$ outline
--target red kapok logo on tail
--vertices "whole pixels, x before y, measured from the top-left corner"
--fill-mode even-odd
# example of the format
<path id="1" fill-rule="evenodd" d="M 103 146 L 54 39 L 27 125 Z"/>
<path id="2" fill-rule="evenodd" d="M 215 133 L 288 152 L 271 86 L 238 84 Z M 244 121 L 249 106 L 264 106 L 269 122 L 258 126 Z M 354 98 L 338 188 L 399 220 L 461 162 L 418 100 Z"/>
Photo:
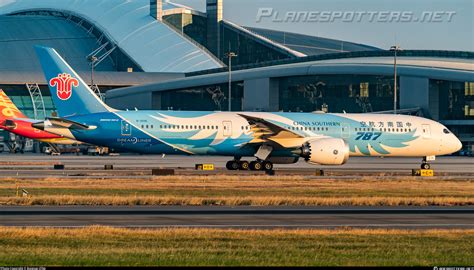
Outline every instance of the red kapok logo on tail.
<path id="1" fill-rule="evenodd" d="M 62 73 L 64 74 L 58 74 L 58 76 L 53 78 L 49 81 L 49 85 L 52 87 L 56 86 L 58 98 L 62 100 L 67 100 L 71 97 L 72 93 L 72 87 L 76 87 L 80 84 L 76 78 L 71 77 L 71 75 L 66 73 Z"/>

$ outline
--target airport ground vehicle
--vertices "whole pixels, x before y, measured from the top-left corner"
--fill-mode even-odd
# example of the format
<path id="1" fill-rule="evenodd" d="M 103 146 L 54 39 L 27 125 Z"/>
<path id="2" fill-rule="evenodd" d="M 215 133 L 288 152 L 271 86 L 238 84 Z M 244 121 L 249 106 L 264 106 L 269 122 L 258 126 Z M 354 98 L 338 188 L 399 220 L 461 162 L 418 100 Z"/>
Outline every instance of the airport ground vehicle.
<path id="1" fill-rule="evenodd" d="M 308 163 L 326 165 L 342 165 L 352 156 L 384 156 L 423 157 L 422 168 L 429 168 L 428 162 L 433 156 L 450 154 L 459 150 L 462 146 L 457 137 L 441 124 L 431 120 L 414 116 L 387 114 L 355 114 L 299 113 L 237 112 L 138 111 L 121 111 L 111 108 L 96 96 L 88 86 L 54 49 L 40 46 L 35 46 L 56 107 L 60 116 L 33 124 L 34 127 L 72 139 L 119 150 L 148 154 L 220 155 L 235 157 L 226 164 L 228 169 L 272 170 L 275 163 L 294 163 L 303 157 Z M 255 157 L 253 162 L 244 161 L 241 157 Z"/>
<path id="2" fill-rule="evenodd" d="M 75 154 L 78 155 L 81 153 L 81 149 L 78 147 L 56 147 L 46 146 L 44 147 L 43 148 L 43 153 L 51 155 L 71 154 Z"/>
<path id="3" fill-rule="evenodd" d="M 101 156 L 109 154 L 109 149 L 106 147 L 101 147 L 97 146 L 95 147 L 89 147 L 87 150 L 87 155 L 98 156 L 98 155 Z"/>

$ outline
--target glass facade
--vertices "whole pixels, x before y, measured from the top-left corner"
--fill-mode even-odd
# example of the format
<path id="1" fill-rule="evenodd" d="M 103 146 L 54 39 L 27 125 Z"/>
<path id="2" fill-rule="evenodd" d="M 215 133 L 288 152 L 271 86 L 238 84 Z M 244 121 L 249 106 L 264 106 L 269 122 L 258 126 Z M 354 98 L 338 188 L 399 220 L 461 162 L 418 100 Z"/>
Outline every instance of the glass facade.
<path id="1" fill-rule="evenodd" d="M 439 94 L 439 116 L 440 120 L 474 120 L 474 82 L 460 82 L 436 80 L 430 80 L 430 91 L 437 91 Z"/>
<path id="2" fill-rule="evenodd" d="M 393 87 L 394 81 L 392 76 L 346 75 L 322 75 L 320 76 L 301 76 L 284 78 L 280 79 L 279 88 L 279 106 L 281 111 L 304 112 L 308 112 L 320 110 L 324 108 L 329 112 L 338 113 L 336 112 L 359 113 L 390 110 L 393 110 Z"/>
<path id="3" fill-rule="evenodd" d="M 229 59 L 224 56 L 230 51 L 235 52 L 238 56 L 232 59 L 232 66 L 250 64 L 254 64 L 268 61 L 284 59 L 289 59 L 288 55 L 279 52 L 266 46 L 261 44 L 256 41 L 229 28 L 223 24 L 221 24 L 221 29 L 222 33 L 221 38 L 221 50 L 223 54 L 220 58 L 223 62 L 227 64 Z"/>
<path id="4" fill-rule="evenodd" d="M 28 91 L 24 85 L 0 85 L 0 89 L 3 89 L 6 94 L 19 109 L 21 111 L 29 118 L 34 118 L 34 112 L 32 100 Z M 44 106 L 45 106 L 46 116 L 51 116 L 54 111 L 56 110 L 50 95 L 49 89 L 45 86 L 40 86 L 43 98 Z"/>
<path id="5" fill-rule="evenodd" d="M 184 13 L 174 14 L 168 15 L 163 17 L 164 21 L 170 24 L 200 44 L 205 47 L 207 46 L 207 27 L 206 29 L 207 20 L 206 18 L 196 15 Z"/>
<path id="6" fill-rule="evenodd" d="M 160 99 L 160 109 L 167 110 L 176 110 L 191 111 L 195 110 L 206 111 L 228 111 L 228 84 L 219 84 L 217 85 L 212 85 L 194 88 L 169 91 L 153 94 L 156 95 L 153 99 Z M 242 111 L 243 87 L 243 82 L 234 82 L 232 85 L 232 111 Z"/>

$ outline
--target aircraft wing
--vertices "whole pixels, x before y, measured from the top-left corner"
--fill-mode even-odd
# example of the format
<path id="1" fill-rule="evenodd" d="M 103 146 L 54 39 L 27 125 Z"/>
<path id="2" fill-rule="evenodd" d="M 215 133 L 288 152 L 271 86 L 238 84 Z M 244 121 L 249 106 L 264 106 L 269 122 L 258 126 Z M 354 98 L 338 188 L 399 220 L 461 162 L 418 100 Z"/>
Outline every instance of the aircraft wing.
<path id="1" fill-rule="evenodd" d="M 266 120 L 262 118 L 250 116 L 243 114 L 238 114 L 247 120 L 251 126 L 252 133 L 254 137 L 254 139 L 248 143 L 253 144 L 269 144 L 275 146 L 278 148 L 289 148 L 301 146 L 305 140 L 305 137 L 283 127 Z"/>

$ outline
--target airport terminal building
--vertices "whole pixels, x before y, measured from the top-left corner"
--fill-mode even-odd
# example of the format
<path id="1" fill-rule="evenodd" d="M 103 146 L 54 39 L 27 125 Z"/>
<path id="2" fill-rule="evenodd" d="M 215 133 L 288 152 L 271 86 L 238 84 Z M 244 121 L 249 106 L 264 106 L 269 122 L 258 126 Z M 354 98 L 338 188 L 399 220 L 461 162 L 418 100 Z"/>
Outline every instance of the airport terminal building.
<path id="1" fill-rule="evenodd" d="M 71 0 L 53 1 L 16 0 L 0 3 L 0 86 L 28 116 L 39 118 L 51 115 L 55 111 L 32 45 L 40 44 L 55 48 L 99 94 L 103 94 L 107 104 L 120 109 L 199 110 L 224 111 L 229 109 L 229 80 L 228 53 L 233 51 L 232 63 L 231 110 L 310 112 L 314 111 L 367 113 L 393 110 L 394 84 L 394 52 L 363 44 L 265 29 L 245 27 L 223 19 L 223 0 L 206 0 L 206 13 L 163 0 L 112 1 L 102 0 L 75 1 Z M 400 113 L 418 114 L 441 122 L 459 136 L 466 149 L 474 144 L 474 52 L 405 50 L 397 53 L 397 108 Z"/>

